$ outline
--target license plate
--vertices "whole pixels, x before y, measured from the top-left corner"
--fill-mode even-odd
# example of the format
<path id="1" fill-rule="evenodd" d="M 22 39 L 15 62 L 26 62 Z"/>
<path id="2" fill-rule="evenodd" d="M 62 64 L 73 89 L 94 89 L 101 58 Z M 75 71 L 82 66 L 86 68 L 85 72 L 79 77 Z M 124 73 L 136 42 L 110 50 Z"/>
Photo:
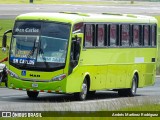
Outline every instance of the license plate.
<path id="1" fill-rule="evenodd" d="M 32 87 L 37 88 L 38 86 L 38 84 L 34 83 L 33 82 Z"/>

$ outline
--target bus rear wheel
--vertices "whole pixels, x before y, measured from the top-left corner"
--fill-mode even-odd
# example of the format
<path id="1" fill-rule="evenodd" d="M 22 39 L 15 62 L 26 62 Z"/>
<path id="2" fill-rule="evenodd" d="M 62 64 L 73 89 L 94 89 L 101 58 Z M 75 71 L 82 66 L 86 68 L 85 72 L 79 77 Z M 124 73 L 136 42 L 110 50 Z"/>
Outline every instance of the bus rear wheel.
<path id="1" fill-rule="evenodd" d="M 127 96 L 132 97 L 136 95 L 137 87 L 138 83 L 137 85 L 138 80 L 136 75 L 134 75 L 132 81 L 132 83 L 131 88 L 126 89 L 122 89 L 118 90 L 118 95 L 121 96 Z"/>
<path id="2" fill-rule="evenodd" d="M 78 100 L 84 101 L 86 99 L 88 91 L 88 86 L 86 78 L 83 83 L 81 88 L 81 92 L 75 93 L 74 94 L 75 98 Z"/>
<path id="3" fill-rule="evenodd" d="M 8 87 L 8 78 L 6 76 L 5 81 L 5 86 Z"/>
<path id="4" fill-rule="evenodd" d="M 27 91 L 27 94 L 29 98 L 37 98 L 37 97 L 39 93 L 39 92 Z"/>
<path id="5" fill-rule="evenodd" d="M 90 96 L 94 96 L 96 92 L 97 91 L 88 91 L 88 95 Z"/>

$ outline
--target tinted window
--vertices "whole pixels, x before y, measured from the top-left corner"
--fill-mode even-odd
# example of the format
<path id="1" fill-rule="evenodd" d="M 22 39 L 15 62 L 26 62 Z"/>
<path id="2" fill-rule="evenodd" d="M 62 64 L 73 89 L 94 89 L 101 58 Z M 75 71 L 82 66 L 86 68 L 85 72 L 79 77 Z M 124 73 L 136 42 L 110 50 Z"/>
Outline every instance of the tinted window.
<path id="1" fill-rule="evenodd" d="M 82 22 L 80 23 L 75 24 L 73 28 L 73 32 L 77 33 L 81 33 L 83 30 L 83 23 Z"/>
<path id="2" fill-rule="evenodd" d="M 98 25 L 97 30 L 97 37 L 98 45 L 99 47 L 103 47 L 104 45 L 104 32 L 105 34 L 104 30 L 105 32 L 104 25 Z"/>
<path id="3" fill-rule="evenodd" d="M 18 21 L 15 25 L 11 43 L 10 54 L 10 62 L 14 67 L 18 67 L 22 69 L 34 70 L 43 71 L 51 71 L 60 69 L 64 68 L 66 60 L 67 50 L 70 32 L 70 25 L 68 24 L 63 23 L 47 22 L 36 22 L 32 21 L 28 22 L 29 21 L 25 22 Z"/>
<path id="4" fill-rule="evenodd" d="M 68 39 L 70 30 L 70 26 L 66 24 L 52 23 L 44 23 L 42 31 L 41 30 L 42 36 L 53 37 L 57 38 Z"/>
<path id="5" fill-rule="evenodd" d="M 121 42 L 122 46 L 129 46 L 129 37 L 130 39 L 129 34 L 129 25 L 122 25 L 121 28 L 122 28 L 121 31 L 122 29 L 121 34 Z"/>
<path id="6" fill-rule="evenodd" d="M 139 45 L 140 37 L 140 32 L 139 25 L 133 25 L 133 46 L 139 46 L 140 44 Z"/>
<path id="7" fill-rule="evenodd" d="M 27 21 L 25 22 L 21 21 L 17 21 L 15 24 L 15 26 L 13 32 L 14 35 L 38 35 L 40 33 L 41 23 L 41 22 Z"/>
<path id="8" fill-rule="evenodd" d="M 117 25 L 113 24 L 110 25 L 109 36 L 110 36 L 109 39 L 110 43 L 109 41 L 109 46 L 111 46 L 115 47 L 117 44 Z"/>
<path id="9" fill-rule="evenodd" d="M 85 47 L 92 47 L 94 37 L 93 34 L 93 25 L 89 24 L 86 24 L 85 27 Z"/>
<path id="10" fill-rule="evenodd" d="M 149 32 L 150 34 L 149 29 L 149 25 L 144 25 L 144 46 L 148 46 L 149 44 Z"/>
<path id="11" fill-rule="evenodd" d="M 155 46 L 156 44 L 156 25 L 152 25 L 151 28 L 151 42 L 152 46 Z"/>

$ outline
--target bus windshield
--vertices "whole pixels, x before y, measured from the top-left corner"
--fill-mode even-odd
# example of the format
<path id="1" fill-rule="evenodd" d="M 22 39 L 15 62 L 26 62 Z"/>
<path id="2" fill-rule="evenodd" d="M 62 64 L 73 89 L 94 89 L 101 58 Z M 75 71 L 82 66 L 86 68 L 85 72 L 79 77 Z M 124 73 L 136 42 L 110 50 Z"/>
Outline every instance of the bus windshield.
<path id="1" fill-rule="evenodd" d="M 67 50 L 68 43 L 70 31 L 70 26 L 69 24 L 65 24 L 52 22 L 46 22 L 24 21 L 17 21 L 14 28 L 11 44 L 10 55 L 10 64 L 16 67 L 23 69 L 27 69 L 31 70 L 32 69 L 36 70 L 51 71 L 57 69 L 63 68 L 65 65 Z"/>

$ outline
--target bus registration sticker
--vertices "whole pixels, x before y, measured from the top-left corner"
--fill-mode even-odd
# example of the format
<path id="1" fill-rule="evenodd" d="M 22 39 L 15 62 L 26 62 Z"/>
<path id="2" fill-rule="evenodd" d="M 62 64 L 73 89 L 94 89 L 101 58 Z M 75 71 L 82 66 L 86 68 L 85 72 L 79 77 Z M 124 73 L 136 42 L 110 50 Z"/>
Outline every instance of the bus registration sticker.
<path id="1" fill-rule="evenodd" d="M 34 83 L 32 85 L 33 88 L 37 88 L 38 86 L 38 84 Z"/>

